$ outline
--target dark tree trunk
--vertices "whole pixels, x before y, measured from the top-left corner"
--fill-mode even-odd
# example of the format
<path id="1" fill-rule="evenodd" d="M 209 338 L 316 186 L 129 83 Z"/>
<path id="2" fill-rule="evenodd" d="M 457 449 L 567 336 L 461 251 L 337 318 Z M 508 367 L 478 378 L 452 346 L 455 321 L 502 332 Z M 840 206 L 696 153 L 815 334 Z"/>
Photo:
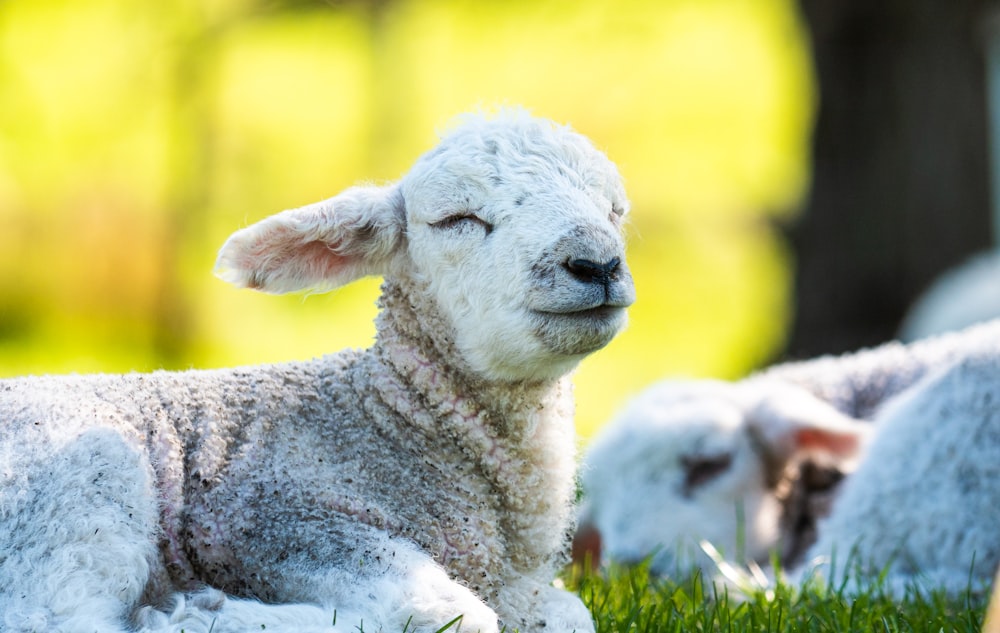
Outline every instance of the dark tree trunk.
<path id="1" fill-rule="evenodd" d="M 892 338 L 908 305 L 937 274 L 991 243 L 984 57 L 985 33 L 980 26 L 988 3 L 978 0 L 800 0 L 802 11 L 812 42 L 820 93 L 818 118 L 813 139 L 813 186 L 806 210 L 790 235 L 797 259 L 797 314 L 787 353 L 793 358 L 855 349 Z"/>

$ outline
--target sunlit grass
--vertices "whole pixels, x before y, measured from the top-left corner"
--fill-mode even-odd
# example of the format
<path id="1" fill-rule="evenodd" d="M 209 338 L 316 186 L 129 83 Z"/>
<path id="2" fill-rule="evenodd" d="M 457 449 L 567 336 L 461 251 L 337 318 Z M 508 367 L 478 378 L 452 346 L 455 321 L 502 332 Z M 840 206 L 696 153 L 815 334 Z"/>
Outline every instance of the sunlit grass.
<path id="1" fill-rule="evenodd" d="M 604 575 L 586 574 L 567 578 L 568 588 L 578 591 L 594 616 L 598 633 L 685 633 L 693 631 L 716 631 L 740 633 L 800 633 L 805 632 L 830 633 L 879 632 L 938 633 L 943 632 L 978 633 L 986 610 L 983 596 L 961 596 L 949 598 L 940 593 L 912 593 L 900 599 L 891 597 L 874 585 L 867 591 L 851 596 L 830 588 L 810 585 L 803 589 L 780 584 L 772 591 L 748 595 L 735 595 L 699 577 L 678 581 L 652 579 L 644 568 L 614 568 Z"/>

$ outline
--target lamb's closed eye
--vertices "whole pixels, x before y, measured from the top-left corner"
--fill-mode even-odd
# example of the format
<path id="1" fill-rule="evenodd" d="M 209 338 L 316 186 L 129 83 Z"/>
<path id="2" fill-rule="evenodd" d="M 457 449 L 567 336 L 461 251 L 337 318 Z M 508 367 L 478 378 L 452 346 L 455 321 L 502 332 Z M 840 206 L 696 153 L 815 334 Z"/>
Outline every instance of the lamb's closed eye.
<path id="1" fill-rule="evenodd" d="M 715 479 L 728 471 L 732 464 L 732 455 L 727 453 L 709 456 L 699 455 L 685 455 L 680 458 L 680 462 L 685 474 L 685 478 L 683 486 L 684 495 L 689 497 L 700 487 Z"/>
<path id="2" fill-rule="evenodd" d="M 451 215 L 441 220 L 431 224 L 432 228 L 445 230 L 464 229 L 470 226 L 478 226 L 485 230 L 485 232 L 488 236 L 493 230 L 494 226 L 474 213 L 467 212 Z"/>

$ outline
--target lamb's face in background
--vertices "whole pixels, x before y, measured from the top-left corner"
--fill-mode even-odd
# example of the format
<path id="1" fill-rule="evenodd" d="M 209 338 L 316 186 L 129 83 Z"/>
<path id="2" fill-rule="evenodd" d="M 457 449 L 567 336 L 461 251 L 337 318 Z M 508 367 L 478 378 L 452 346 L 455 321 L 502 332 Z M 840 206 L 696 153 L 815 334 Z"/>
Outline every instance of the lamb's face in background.
<path id="1" fill-rule="evenodd" d="M 684 575 L 698 569 L 712 576 L 717 566 L 699 545 L 706 540 L 732 562 L 768 562 L 771 552 L 793 537 L 784 519 L 782 488 L 789 466 L 807 453 L 822 453 L 830 459 L 842 460 L 845 470 L 867 432 L 867 425 L 846 417 L 798 388 L 777 383 L 731 383 L 707 381 L 668 381 L 655 385 L 639 396 L 594 441 L 585 458 L 581 476 L 585 497 L 581 528 L 599 532 L 605 559 L 635 563 L 652 556 L 652 571 L 663 575 Z"/>
<path id="2" fill-rule="evenodd" d="M 621 228 L 628 205 L 616 167 L 583 136 L 545 121 L 514 113 L 495 120 L 471 119 L 442 141 L 441 145 L 421 158 L 400 185 L 406 208 L 407 273 L 429 283 L 442 311 L 455 328 L 456 344 L 471 368 L 490 379 L 507 380 L 550 378 L 562 375 L 588 354 L 606 345 L 626 323 L 625 308 L 634 301 L 634 286 L 626 263 Z"/>
<path id="3" fill-rule="evenodd" d="M 696 568 L 711 569 L 712 563 L 698 545 L 704 539 L 731 556 L 742 554 L 752 559 L 765 554 L 777 542 L 780 506 L 770 490 L 765 466 L 756 449 L 742 410 L 727 385 L 708 381 L 673 383 L 645 393 L 635 400 L 595 443 L 586 458 L 582 475 L 587 507 L 584 520 L 600 532 L 605 558 L 622 562 L 639 562 L 652 555 L 652 570 L 663 575 L 684 574 Z"/>

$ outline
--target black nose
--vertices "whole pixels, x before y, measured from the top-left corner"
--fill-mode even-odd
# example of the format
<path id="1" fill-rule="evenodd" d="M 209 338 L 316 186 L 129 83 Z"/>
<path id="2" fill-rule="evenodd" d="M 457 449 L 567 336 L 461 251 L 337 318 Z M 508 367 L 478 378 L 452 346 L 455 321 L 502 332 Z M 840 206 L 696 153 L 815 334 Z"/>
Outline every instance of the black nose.
<path id="1" fill-rule="evenodd" d="M 615 273 L 619 267 L 621 262 L 620 257 L 615 257 L 604 263 L 600 263 L 585 259 L 572 259 L 566 262 L 565 267 L 572 275 L 581 281 L 589 283 L 599 283 L 606 286 L 614 277 Z"/>

